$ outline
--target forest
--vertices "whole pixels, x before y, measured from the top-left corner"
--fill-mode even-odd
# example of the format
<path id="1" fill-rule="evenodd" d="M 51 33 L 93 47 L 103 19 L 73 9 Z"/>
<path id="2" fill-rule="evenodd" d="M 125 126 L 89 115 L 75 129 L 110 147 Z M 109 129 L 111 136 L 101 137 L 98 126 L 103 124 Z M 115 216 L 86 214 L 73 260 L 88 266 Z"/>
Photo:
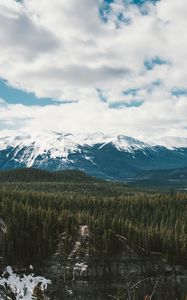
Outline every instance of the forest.
<path id="1" fill-rule="evenodd" d="M 90 254 L 98 256 L 115 255 L 122 253 L 124 246 L 124 241 L 140 255 L 155 253 L 169 259 L 173 262 L 178 262 L 185 266 L 187 265 L 187 191 L 166 191 L 139 189 L 125 184 L 99 180 L 92 178 L 79 171 L 60 172 L 54 176 L 54 181 L 52 175 L 35 170 L 19 170 L 8 172 L 0 172 L 0 216 L 5 222 L 7 229 L 1 249 L 1 255 L 6 257 L 7 263 L 14 265 L 22 265 L 40 262 L 52 256 L 57 251 L 66 256 L 72 245 L 72 241 L 76 227 L 85 224 L 89 227 L 90 235 Z"/>

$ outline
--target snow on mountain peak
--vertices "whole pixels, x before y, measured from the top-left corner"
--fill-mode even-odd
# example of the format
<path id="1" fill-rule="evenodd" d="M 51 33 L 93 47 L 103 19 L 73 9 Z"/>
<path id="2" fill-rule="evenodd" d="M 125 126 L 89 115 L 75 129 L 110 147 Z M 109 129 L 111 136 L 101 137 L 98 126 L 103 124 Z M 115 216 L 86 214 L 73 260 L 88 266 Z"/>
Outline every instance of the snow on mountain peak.
<path id="1" fill-rule="evenodd" d="M 95 145 L 100 145 L 100 149 L 106 145 L 111 144 L 120 151 L 125 151 L 133 154 L 136 150 L 140 150 L 144 152 L 144 149 L 153 148 L 157 145 L 163 146 L 169 149 L 173 149 L 179 147 L 187 147 L 187 138 L 167 137 L 148 144 L 141 141 L 128 136 L 122 135 L 113 136 L 104 134 L 100 132 L 89 134 L 74 134 L 68 133 L 50 132 L 52 133 L 40 134 L 26 135 L 11 137 L 4 137 L 0 138 L 0 151 L 10 148 L 13 150 L 13 154 L 15 159 L 19 156 L 19 161 L 22 161 L 28 167 L 33 166 L 36 158 L 41 157 L 49 157 L 53 159 L 60 158 L 62 164 L 70 162 L 69 155 L 78 152 L 82 152 L 81 147 L 92 147 Z M 85 158 L 91 160 L 90 156 Z"/>
<path id="2" fill-rule="evenodd" d="M 143 149 L 151 146 L 139 140 L 135 139 L 134 138 L 123 135 L 117 135 L 119 136 L 115 137 L 112 143 L 115 145 L 118 150 L 125 150 L 129 152 L 133 152 L 134 150 Z"/>
<path id="3" fill-rule="evenodd" d="M 31 167 L 34 163 L 35 159 L 39 156 L 41 156 L 44 154 L 49 153 L 51 158 L 54 159 L 59 157 L 64 161 L 68 161 L 68 155 L 77 151 L 79 151 L 79 147 L 87 145 L 88 146 L 92 146 L 99 143 L 103 143 L 110 140 L 109 137 L 101 133 L 97 133 L 88 135 L 84 135 L 80 134 L 74 135 L 70 133 L 51 132 L 50 134 L 43 134 L 35 135 L 37 134 L 30 135 L 10 137 L 4 137 L 0 138 L 0 150 L 5 150 L 10 147 L 14 149 L 14 156 L 16 157 L 19 152 L 20 154 L 22 150 L 24 150 L 21 160 L 26 163 L 27 167 Z"/>
<path id="4" fill-rule="evenodd" d="M 107 144 L 111 144 L 119 150 L 123 151 L 134 152 L 134 150 L 141 149 L 147 147 L 148 145 L 140 141 L 127 136 L 123 135 L 114 136 L 106 135 L 100 132 L 89 134 L 76 134 L 66 133 L 52 132 L 49 134 L 37 134 L 21 136 L 11 137 L 6 137 L 0 138 L 0 150 L 4 150 L 10 147 L 14 149 L 14 154 L 16 158 L 17 154 L 23 152 L 21 160 L 25 162 L 27 166 L 30 167 L 34 164 L 35 159 L 39 156 L 49 153 L 51 158 L 54 159 L 59 157 L 66 162 L 68 159 L 68 155 L 75 152 L 80 151 L 80 147 L 85 146 L 91 147 L 99 143 L 102 147 Z"/>

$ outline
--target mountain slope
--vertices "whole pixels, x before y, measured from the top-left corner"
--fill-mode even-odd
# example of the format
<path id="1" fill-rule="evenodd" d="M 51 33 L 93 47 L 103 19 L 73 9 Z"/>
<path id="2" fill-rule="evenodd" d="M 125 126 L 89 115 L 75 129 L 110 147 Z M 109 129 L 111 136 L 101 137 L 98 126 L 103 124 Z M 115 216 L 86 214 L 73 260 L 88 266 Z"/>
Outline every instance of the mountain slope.
<path id="1" fill-rule="evenodd" d="M 82 170 L 89 174 L 102 178 L 120 180 L 128 179 L 133 177 L 145 170 L 156 169 L 167 169 L 182 168 L 187 166 L 187 148 L 183 147 L 179 148 L 175 147 L 165 147 L 161 145 L 150 145 L 136 139 L 122 135 L 116 136 L 110 136 L 99 133 L 88 135 L 74 135 L 54 132 L 48 135 L 44 135 L 7 137 L 0 138 L 0 169 L 8 169 L 29 167 L 55 171 L 67 169 L 75 169 Z"/>
<path id="2" fill-rule="evenodd" d="M 146 180 L 144 179 L 151 180 L 157 180 L 161 178 L 162 178 L 162 180 L 176 181 L 185 180 L 187 181 L 187 168 L 183 168 L 179 169 L 173 169 L 153 170 L 145 171 L 135 177 L 135 179 L 140 180 Z"/>

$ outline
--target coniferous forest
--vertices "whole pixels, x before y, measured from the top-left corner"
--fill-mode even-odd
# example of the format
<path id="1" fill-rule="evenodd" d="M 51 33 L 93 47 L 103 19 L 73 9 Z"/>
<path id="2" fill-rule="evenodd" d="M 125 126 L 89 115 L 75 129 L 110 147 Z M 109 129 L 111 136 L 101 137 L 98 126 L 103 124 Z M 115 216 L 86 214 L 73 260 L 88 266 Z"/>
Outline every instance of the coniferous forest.
<path id="1" fill-rule="evenodd" d="M 172 262 L 178 262 L 186 267 L 187 261 L 187 191 L 166 191 L 140 189 L 122 184 L 97 180 L 86 175 L 82 172 L 76 171 L 57 172 L 53 177 L 46 172 L 35 170 L 19 170 L 11 172 L 2 172 L 0 176 L 1 180 L 0 187 L 0 216 L 4 221 L 7 227 L 7 231 L 1 251 L 11 265 L 23 265 L 44 260 L 53 255 L 59 247 L 64 256 L 68 253 L 76 227 L 85 224 L 89 227 L 90 235 L 89 253 L 93 255 L 119 255 L 123 250 L 123 239 L 140 255 L 155 253 L 167 258 Z M 63 243 L 59 246 L 62 234 L 64 234 Z"/>

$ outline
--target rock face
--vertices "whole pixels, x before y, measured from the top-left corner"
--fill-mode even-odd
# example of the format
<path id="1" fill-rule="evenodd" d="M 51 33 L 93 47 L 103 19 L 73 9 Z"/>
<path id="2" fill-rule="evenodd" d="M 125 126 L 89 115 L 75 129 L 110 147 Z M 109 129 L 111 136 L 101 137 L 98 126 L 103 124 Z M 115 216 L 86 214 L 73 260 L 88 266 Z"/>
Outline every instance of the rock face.
<path id="1" fill-rule="evenodd" d="M 90 259 L 89 254 L 89 230 L 87 225 L 80 225 L 76 230 L 74 239 L 72 242 L 72 246 L 70 252 L 66 256 L 63 248 L 64 246 L 64 241 L 67 239 L 66 234 L 62 235 L 62 239 L 59 243 L 59 247 L 57 253 L 54 258 L 54 264 L 52 264 L 52 273 L 58 274 L 58 278 L 64 281 L 75 281 L 80 279 L 82 280 L 88 278 L 88 264 Z M 65 256 L 67 257 L 64 259 Z"/>
<path id="2" fill-rule="evenodd" d="M 129 287 L 136 285 L 139 281 L 143 283 L 139 292 L 141 296 L 135 299 L 143 299 L 143 295 L 146 295 L 146 289 L 152 285 L 154 288 L 155 280 L 159 278 L 161 285 L 168 284 L 171 277 L 174 273 L 176 278 L 172 277 L 173 282 L 176 282 L 176 287 L 183 279 L 179 276 L 183 273 L 182 269 L 170 266 L 165 259 L 159 256 L 140 256 L 127 246 L 126 249 L 121 255 L 109 257 L 111 256 L 94 257 L 89 255 L 89 239 L 90 235 L 88 225 L 82 225 L 77 228 L 70 253 L 68 254 L 64 260 L 64 253 L 58 251 L 51 261 L 50 268 L 48 271 L 52 280 L 52 288 L 49 295 L 54 299 L 78 299 L 87 300 L 96 299 L 100 300 L 107 299 L 109 294 L 116 296 L 117 290 L 120 290 L 124 296 Z M 63 245 L 64 234 L 62 237 L 61 246 Z M 170 300 L 173 298 L 163 298 L 166 300 Z M 175 294 L 172 289 L 170 296 L 173 292 Z M 139 285 L 137 289 L 138 292 Z"/>
<path id="3" fill-rule="evenodd" d="M 2 218 L 0 218 L 0 233 L 2 237 L 6 232 L 7 228 L 6 230 L 6 226 Z"/>
<path id="4" fill-rule="evenodd" d="M 6 225 L 3 220 L 4 219 L 0 218 L 0 254 L 2 257 L 2 251 L 3 247 L 4 237 L 6 233 L 7 230 Z"/>
<path id="5" fill-rule="evenodd" d="M 50 170 L 77 169 L 82 170 L 91 175 L 103 178 L 110 179 L 123 180 L 131 178 L 145 170 L 156 169 L 167 169 L 182 168 L 187 166 L 187 143 L 176 144 L 180 146 L 174 146 L 170 141 L 169 146 L 156 144 L 148 144 L 133 138 L 122 135 L 114 136 L 108 136 L 100 133 L 89 135 L 76 135 L 60 133 L 52 133 L 48 135 L 25 136 L 9 137 L 0 138 L 0 169 L 6 169 L 28 167 L 32 167 Z"/>

